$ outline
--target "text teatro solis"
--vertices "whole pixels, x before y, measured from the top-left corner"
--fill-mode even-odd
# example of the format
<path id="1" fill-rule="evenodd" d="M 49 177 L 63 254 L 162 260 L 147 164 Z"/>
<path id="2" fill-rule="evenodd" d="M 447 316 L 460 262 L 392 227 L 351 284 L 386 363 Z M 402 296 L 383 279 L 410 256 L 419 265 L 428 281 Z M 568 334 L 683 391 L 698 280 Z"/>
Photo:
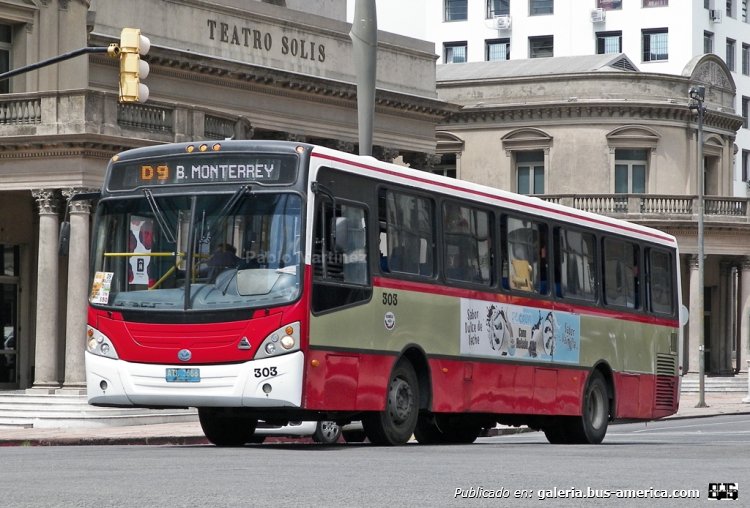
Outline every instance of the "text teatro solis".
<path id="1" fill-rule="evenodd" d="M 274 39 L 271 33 L 217 21 L 209 18 L 207 22 L 209 30 L 209 39 L 229 44 L 251 48 L 257 50 L 270 52 L 274 44 Z M 281 39 L 281 55 L 289 55 L 300 58 L 321 62 L 326 62 L 325 45 L 300 38 L 295 38 L 284 35 Z"/>

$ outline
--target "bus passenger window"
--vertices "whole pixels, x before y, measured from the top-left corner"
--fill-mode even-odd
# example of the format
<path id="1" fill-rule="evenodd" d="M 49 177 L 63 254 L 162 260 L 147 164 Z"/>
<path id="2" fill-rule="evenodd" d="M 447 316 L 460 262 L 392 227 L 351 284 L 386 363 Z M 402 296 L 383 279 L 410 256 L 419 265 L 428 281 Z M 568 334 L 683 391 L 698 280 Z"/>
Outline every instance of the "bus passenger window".
<path id="1" fill-rule="evenodd" d="M 669 314 L 673 313 L 672 289 L 673 285 L 672 278 L 672 268 L 671 259 L 669 253 L 651 249 L 649 249 L 647 255 L 647 266 L 646 281 L 647 295 L 649 303 L 649 310 L 656 313 Z"/>
<path id="2" fill-rule="evenodd" d="M 477 210 L 451 203 L 446 203 L 443 207 L 443 218 L 444 228 L 443 241 L 445 248 L 445 261 L 444 272 L 447 279 L 452 280 L 489 285 L 491 281 L 491 249 L 492 243 L 490 239 L 489 214 L 484 211 Z"/>
<path id="3" fill-rule="evenodd" d="M 431 277 L 435 274 L 434 259 L 434 217 L 432 200 L 399 192 L 383 191 L 379 200 L 380 216 L 384 217 L 386 225 L 385 233 L 386 243 L 386 249 L 383 272 L 393 272 Z"/>
<path id="4" fill-rule="evenodd" d="M 546 242 L 547 227 L 543 224 L 511 217 L 506 217 L 506 251 L 509 273 L 506 287 L 517 290 L 546 294 L 548 290 L 548 279 Z"/>
<path id="5" fill-rule="evenodd" d="M 632 243 L 608 238 L 604 242 L 604 270 L 605 300 L 608 305 L 620 306 L 630 308 L 640 308 L 639 270 L 638 266 L 639 252 L 638 246 Z"/>
<path id="6" fill-rule="evenodd" d="M 556 257 L 559 268 L 559 287 L 560 296 L 584 299 L 590 301 L 596 300 L 596 286 L 595 253 L 595 240 L 592 234 L 575 231 L 560 229 L 556 239 Z"/>

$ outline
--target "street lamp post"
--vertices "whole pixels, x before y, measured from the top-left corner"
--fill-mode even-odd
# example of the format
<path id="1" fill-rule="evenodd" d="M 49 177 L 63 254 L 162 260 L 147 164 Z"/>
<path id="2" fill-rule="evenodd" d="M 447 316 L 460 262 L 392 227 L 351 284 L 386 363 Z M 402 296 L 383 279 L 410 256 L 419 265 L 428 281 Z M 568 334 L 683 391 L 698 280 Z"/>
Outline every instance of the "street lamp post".
<path id="1" fill-rule="evenodd" d="M 699 399 L 696 407 L 707 407 L 705 400 L 705 345 L 704 322 L 704 173 L 703 150 L 703 124 L 706 108 L 704 104 L 705 98 L 705 86 L 694 86 L 689 88 L 689 109 L 697 111 L 698 119 L 698 152 L 697 173 L 698 209 L 698 316 L 691 316 L 691 319 L 698 319 L 698 325 L 692 328 L 699 331 Z"/>

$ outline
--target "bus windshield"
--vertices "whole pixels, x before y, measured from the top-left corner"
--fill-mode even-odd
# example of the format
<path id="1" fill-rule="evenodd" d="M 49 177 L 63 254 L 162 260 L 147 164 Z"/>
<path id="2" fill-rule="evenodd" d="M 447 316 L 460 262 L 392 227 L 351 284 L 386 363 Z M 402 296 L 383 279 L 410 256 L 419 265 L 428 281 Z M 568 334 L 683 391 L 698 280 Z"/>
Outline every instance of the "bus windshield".
<path id="1" fill-rule="evenodd" d="M 142 197 L 106 200 L 100 203 L 94 241 L 90 302 L 95 306 L 163 311 L 198 311 L 264 307 L 295 301 L 300 292 L 301 268 L 301 197 L 291 193 L 255 193 L 243 187 L 233 193 L 158 196 L 144 190 Z"/>

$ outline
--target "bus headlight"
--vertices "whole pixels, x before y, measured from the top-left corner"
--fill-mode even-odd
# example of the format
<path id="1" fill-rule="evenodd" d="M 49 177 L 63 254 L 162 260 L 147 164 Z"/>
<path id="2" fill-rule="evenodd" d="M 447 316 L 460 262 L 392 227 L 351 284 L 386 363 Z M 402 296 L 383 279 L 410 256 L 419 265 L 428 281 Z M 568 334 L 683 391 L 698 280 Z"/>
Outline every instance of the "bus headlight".
<path id="1" fill-rule="evenodd" d="M 255 359 L 265 358 L 288 353 L 299 350 L 300 336 L 300 322 L 295 322 L 278 329 L 268 335 L 264 340 L 255 355 Z"/>
<path id="2" fill-rule="evenodd" d="M 89 353 L 114 359 L 118 359 L 119 358 L 113 345 L 109 339 L 103 334 L 97 330 L 87 325 L 87 339 L 86 346 Z"/>

